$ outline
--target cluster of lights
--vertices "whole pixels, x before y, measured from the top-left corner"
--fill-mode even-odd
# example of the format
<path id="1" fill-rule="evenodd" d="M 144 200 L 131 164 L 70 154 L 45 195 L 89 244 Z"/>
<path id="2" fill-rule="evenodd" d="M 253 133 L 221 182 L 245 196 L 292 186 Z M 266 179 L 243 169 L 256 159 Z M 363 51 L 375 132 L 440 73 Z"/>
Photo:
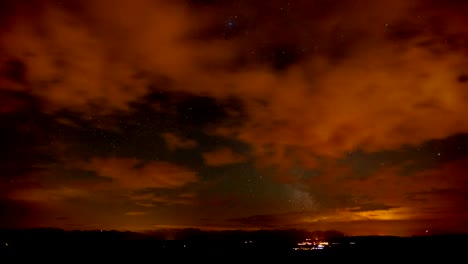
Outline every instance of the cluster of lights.
<path id="1" fill-rule="evenodd" d="M 292 249 L 297 250 L 322 250 L 327 246 L 329 246 L 329 243 L 324 241 L 316 241 L 319 239 L 317 239 L 314 241 L 310 239 L 305 239 L 307 240 L 303 242 L 299 242 L 297 245 L 300 247 L 296 247 Z"/>
<path id="2" fill-rule="evenodd" d="M 292 249 L 297 250 L 321 250 L 324 248 L 322 247 L 309 247 L 311 248 L 307 247 L 300 247 L 298 248 L 296 247 Z"/>

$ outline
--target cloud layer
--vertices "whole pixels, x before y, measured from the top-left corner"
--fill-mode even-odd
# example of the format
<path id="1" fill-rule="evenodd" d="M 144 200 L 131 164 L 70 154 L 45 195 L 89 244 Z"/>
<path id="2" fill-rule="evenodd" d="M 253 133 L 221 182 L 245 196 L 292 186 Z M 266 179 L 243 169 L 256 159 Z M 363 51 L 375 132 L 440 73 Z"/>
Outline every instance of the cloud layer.
<path id="1" fill-rule="evenodd" d="M 320 6 L 330 13 L 311 21 L 303 20 L 305 14 L 297 13 L 290 23 L 277 28 L 260 23 L 258 29 L 248 29 L 248 22 L 244 26 L 252 37 L 235 36 L 227 40 L 221 40 L 214 35 L 195 37 L 210 29 L 218 18 L 205 12 L 197 13 L 177 2 L 137 0 L 130 5 L 124 1 L 97 1 L 80 5 L 79 11 L 73 12 L 69 9 L 43 3 L 39 4 L 40 12 L 32 19 L 25 20 L 19 3 L 16 17 L 12 16 L 9 29 L 2 37 L 3 55 L 6 75 L 2 89 L 27 91 L 41 98 L 46 109 L 66 108 L 81 111 L 95 111 L 130 110 L 129 103 L 137 101 L 149 92 L 151 85 L 164 85 L 164 89 L 169 89 L 224 98 L 232 96 L 242 98 L 247 116 L 240 126 L 219 128 L 217 132 L 251 144 L 260 158 L 276 159 L 275 155 L 288 160 L 287 149 L 298 148 L 317 155 L 339 156 L 357 148 L 369 151 L 397 148 L 406 144 L 418 144 L 427 140 L 443 138 L 453 134 L 467 132 L 468 126 L 465 118 L 467 91 L 463 78 L 466 74 L 465 51 L 443 42 L 455 34 L 463 41 L 465 32 L 462 26 L 465 22 L 449 4 L 443 11 L 423 10 L 424 5 L 395 3 L 391 1 L 353 5 L 346 1 L 342 4 L 353 11 L 345 14 L 343 8 L 332 5 Z M 251 60 L 250 66 L 234 70 L 220 66 L 229 64 L 243 56 L 246 49 L 254 51 L 261 40 L 275 43 L 288 41 L 288 35 L 260 33 L 293 29 L 302 21 L 308 21 L 309 33 L 305 36 L 296 28 L 292 33 L 304 50 L 308 50 L 280 73 L 260 63 L 259 58 Z M 436 33 L 434 23 L 437 18 L 443 19 L 440 23 L 454 25 Z M 294 8 L 295 13 L 302 8 L 315 11 L 316 5 L 299 2 Z M 421 9 L 417 19 L 407 20 L 413 9 Z M 386 16 L 371 15 L 386 9 Z M 3 110 L 8 111 L 20 106 L 15 104 Z M 455 16 L 444 16 L 443 12 L 453 12 Z M 246 12 L 256 7 L 245 7 Z M 267 6 L 277 6 L 276 2 Z"/>
<path id="2" fill-rule="evenodd" d="M 8 147 L 0 153 L 5 175 L 0 178 L 4 199 L 66 207 L 70 202 L 83 210 L 95 199 L 95 212 L 107 205 L 111 214 L 144 218 L 147 226 L 170 224 L 190 225 L 195 218 L 228 219 L 226 226 L 290 226 L 352 221 L 358 226 L 367 221 L 441 220 L 437 216 L 466 219 L 461 209 L 466 200 L 466 155 L 460 147 L 446 161 L 435 141 L 468 133 L 468 56 L 467 5 L 458 1 L 305 1 L 223 1 L 217 4 L 195 1 L 136 0 L 56 1 L 6 1 L 5 14 L 0 14 L 0 129 L 9 135 L 2 141 Z M 378 158 L 399 155 L 404 149 L 417 150 L 426 145 L 424 152 L 413 156 L 420 161 L 407 160 L 376 166 Z M 209 210 L 227 205 L 233 209 L 220 214 Z M 349 161 L 355 152 L 365 155 L 365 160 Z M 242 213 L 239 205 L 249 200 L 249 207 Z M 174 208 L 192 208 L 180 216 Z M 425 155 L 439 158 L 433 165 Z M 228 201 L 212 199 L 226 196 Z M 160 219 L 158 223 L 149 223 L 150 219 Z M 356 172 L 356 166 L 366 173 Z"/>

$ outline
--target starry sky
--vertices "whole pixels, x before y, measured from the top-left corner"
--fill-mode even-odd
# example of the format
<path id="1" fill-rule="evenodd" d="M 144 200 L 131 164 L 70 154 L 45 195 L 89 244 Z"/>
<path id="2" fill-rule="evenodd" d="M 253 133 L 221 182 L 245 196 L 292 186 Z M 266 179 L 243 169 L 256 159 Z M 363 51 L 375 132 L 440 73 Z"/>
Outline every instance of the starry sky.
<path id="1" fill-rule="evenodd" d="M 273 229 L 338 230 L 351 235 L 415 235 L 427 233 L 468 232 L 468 56 L 468 2 L 459 0 L 257 0 L 82 0 L 6 0 L 0 2 L 0 228 L 56 227 L 66 229 L 109 229 L 139 231 L 163 228 L 198 228 L 210 230 L 245 229 Z"/>

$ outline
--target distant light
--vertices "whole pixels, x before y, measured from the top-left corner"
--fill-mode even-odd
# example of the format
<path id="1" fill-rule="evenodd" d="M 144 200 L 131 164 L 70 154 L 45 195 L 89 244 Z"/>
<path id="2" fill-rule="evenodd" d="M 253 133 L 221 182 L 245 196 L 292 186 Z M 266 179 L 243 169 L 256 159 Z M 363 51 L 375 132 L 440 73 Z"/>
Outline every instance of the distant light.
<path id="1" fill-rule="evenodd" d="M 428 233 L 429 231 L 430 230 L 426 230 L 425 233 Z"/>
<path id="2" fill-rule="evenodd" d="M 4 245 L 8 247 L 9 246 L 8 243 L 4 243 L 6 244 Z"/>
<path id="3" fill-rule="evenodd" d="M 354 246 L 355 242 L 351 242 L 348 244 L 353 244 Z"/>
<path id="4" fill-rule="evenodd" d="M 184 245 L 184 249 L 186 246 L 187 245 Z"/>
<path id="5" fill-rule="evenodd" d="M 100 231 L 101 232 L 103 232 L 102 228 Z"/>

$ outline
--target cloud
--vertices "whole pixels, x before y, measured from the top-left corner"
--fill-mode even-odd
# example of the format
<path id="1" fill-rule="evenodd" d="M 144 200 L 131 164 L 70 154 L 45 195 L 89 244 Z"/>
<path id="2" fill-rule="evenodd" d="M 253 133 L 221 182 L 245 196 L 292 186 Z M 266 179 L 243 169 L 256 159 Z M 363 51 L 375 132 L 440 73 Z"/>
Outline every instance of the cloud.
<path id="1" fill-rule="evenodd" d="M 132 118 L 135 105 L 147 103 L 144 98 L 157 90 L 205 98 L 195 105 L 234 99 L 239 107 L 215 122 L 205 116 L 205 110 L 181 110 L 171 105 L 151 106 L 146 109 L 167 107 L 177 112 L 197 112 L 195 120 L 207 120 L 201 132 L 247 143 L 249 155 L 259 168 L 274 167 L 273 179 L 295 186 L 289 192 L 293 210 L 304 210 L 291 216 L 255 217 L 249 220 L 269 226 L 277 217 L 288 223 L 315 224 L 321 221 L 389 221 L 409 219 L 435 218 L 451 209 L 460 210 L 466 202 L 466 181 L 457 175 L 466 175 L 465 160 L 418 172 L 413 175 L 402 175 L 400 166 L 379 169 L 373 176 L 355 177 L 351 168 L 329 160 L 344 157 L 349 151 L 360 150 L 370 154 L 468 132 L 467 48 L 468 32 L 467 5 L 457 1 L 340 1 L 296 1 L 287 9 L 295 16 L 280 14 L 273 21 L 270 16 L 279 10 L 280 1 L 247 1 L 238 3 L 246 18 L 239 21 L 239 31 L 224 33 L 225 12 L 209 12 L 186 5 L 184 1 L 142 0 L 128 1 L 97 0 L 56 5 L 48 1 L 35 1 L 31 7 L 12 0 L 10 14 L 1 18 L 3 27 L 0 36 L 0 114 L 5 115 L 20 112 L 32 105 L 46 116 L 63 110 L 89 115 L 114 113 L 116 118 Z M 113 180 L 96 184 L 91 190 L 121 191 L 141 205 L 174 204 L 191 204 L 193 197 L 182 194 L 132 193 L 147 188 L 177 189 L 199 180 L 194 171 L 176 164 L 127 158 L 95 158 L 75 166 Z M 65 200 L 86 196 L 85 187 L 72 183 L 38 188 L 37 179 L 33 188 L 8 192 L 14 199 L 41 202 Z M 221 148 L 201 154 L 205 164 L 215 167 L 246 162 L 247 157 L 228 148 Z M 161 135 L 170 150 L 194 148 L 199 143 L 172 133 Z M 290 172 L 297 166 L 322 171 L 320 175 L 304 179 Z M 11 175 L 25 163 L 11 160 L 8 167 Z M 75 124 L 64 118 L 57 121 L 62 124 Z M 216 200 L 210 203 L 223 205 L 230 203 Z M 38 136 L 40 142 L 50 141 L 46 137 Z"/>
<path id="2" fill-rule="evenodd" d="M 153 207 L 157 205 L 193 205 L 197 203 L 196 194 L 191 192 L 178 191 L 173 193 L 161 192 L 154 192 L 134 193 L 130 195 L 130 199 L 134 201 L 137 205 L 145 207 Z"/>
<path id="3" fill-rule="evenodd" d="M 408 39 L 403 39 L 400 32 L 406 25 L 418 22 L 405 16 L 413 7 L 402 5 L 402 12 L 391 12 L 384 18 L 377 18 L 378 22 L 371 26 L 359 22 L 370 21 L 376 12 L 369 12 L 376 4 L 372 4 L 361 11 L 348 12 L 362 16 L 356 22 L 344 24 L 337 21 L 333 26 L 327 21 L 314 21 L 316 29 L 333 36 L 343 34 L 343 45 L 336 48 L 348 51 L 337 62 L 325 53 L 318 52 L 292 65 L 280 74 L 260 68 L 237 74 L 234 86 L 246 103 L 247 119 L 241 126 L 228 126 L 217 130 L 217 134 L 236 138 L 253 146 L 256 157 L 265 164 L 282 165 L 296 162 L 309 163 L 313 156 L 341 157 L 349 151 L 359 149 L 369 152 L 396 149 L 404 145 L 416 145 L 432 139 L 440 139 L 454 134 L 468 132 L 468 124 L 464 116 L 468 109 L 464 101 L 468 96 L 466 84 L 458 81 L 466 69 L 466 54 L 463 49 L 451 48 L 440 44 L 443 38 L 454 33 L 452 28 L 444 28 L 442 33 L 436 33 L 430 29 L 408 35 Z M 437 10 L 421 15 L 432 22 L 433 17 L 438 17 Z M 442 19 L 448 26 L 454 23 L 447 16 Z M 340 12 L 328 14 L 332 19 L 337 14 L 347 16 Z M 390 4 L 386 1 L 384 6 L 379 5 L 380 10 Z M 316 33 L 316 39 L 324 39 L 320 34 Z M 327 47 L 327 43 L 322 43 L 322 49 Z M 363 38 L 352 38 L 358 34 Z M 461 28 L 459 34 L 465 35 Z"/>
<path id="4" fill-rule="evenodd" d="M 399 51 L 394 47 L 383 47 L 377 50 L 368 50 L 365 59 L 358 56 L 340 65 L 335 65 L 318 77 L 313 89 L 305 80 L 308 70 L 294 69 L 281 79 L 273 75 L 257 86 L 277 87 L 260 103 L 250 102 L 248 120 L 241 127 L 230 127 L 218 130 L 219 134 L 236 138 L 253 146 L 256 155 L 261 159 L 269 159 L 275 164 L 295 159 L 306 164 L 312 155 L 339 157 L 350 151 L 361 149 L 368 152 L 395 149 L 407 144 L 416 145 L 432 139 L 440 139 L 454 134 L 468 132 L 468 124 L 464 116 L 468 109 L 463 102 L 468 96 L 467 88 L 456 81 L 457 77 L 456 73 L 462 62 L 457 54 L 435 55 L 425 50 L 414 48 L 404 51 Z"/>
<path id="5" fill-rule="evenodd" d="M 225 57 L 226 53 L 222 46 L 204 42 L 191 41 L 190 36 L 199 26 L 203 26 L 204 17 L 195 18 L 183 5 L 167 1 L 136 0 L 130 5 L 124 0 L 112 1 L 101 0 L 97 1 L 78 3 L 72 9 L 47 2 L 41 2 L 36 5 L 34 15 L 24 15 L 30 11 L 25 5 L 12 3 L 11 15 L 7 17 L 9 28 L 0 38 L 2 65 L 6 65 L 2 75 L 2 89 L 29 92 L 44 101 L 43 107 L 49 110 L 69 109 L 81 112 L 93 111 L 97 113 L 118 110 L 129 110 L 129 104 L 136 101 L 147 93 L 150 85 L 161 77 L 177 80 L 189 78 L 196 75 L 199 67 L 213 60 Z"/>
<path id="6" fill-rule="evenodd" d="M 349 219 L 363 217 L 369 219 L 438 219 L 442 216 L 447 217 L 464 217 L 461 209 L 468 198 L 464 194 L 468 189 L 468 180 L 459 175 L 465 175 L 468 169 L 466 159 L 461 159 L 442 164 L 434 168 L 424 169 L 408 175 L 402 174 L 402 166 L 384 167 L 364 179 L 351 174 L 334 174 L 332 169 L 329 175 L 326 170 L 319 176 L 307 179 L 308 190 L 324 201 L 320 210 L 327 210 L 324 204 L 328 203 L 328 208 L 335 208 L 346 215 Z M 451 190 L 449 193 L 443 190 Z"/>
<path id="7" fill-rule="evenodd" d="M 146 214 L 146 212 L 140 211 L 129 211 L 131 212 L 126 212 L 125 215 L 132 216 L 142 216 Z"/>
<path id="8" fill-rule="evenodd" d="M 50 188 L 41 188 L 37 187 L 31 188 L 25 188 L 16 190 L 9 194 L 9 198 L 13 200 L 22 201 L 34 202 L 47 204 L 50 203 L 62 202 L 71 199 L 87 197 L 89 196 L 90 192 L 86 190 L 78 188 L 63 186 L 64 187 Z"/>
<path id="9" fill-rule="evenodd" d="M 169 150 L 173 151 L 179 149 L 190 149 L 195 147 L 198 145 L 196 141 L 189 139 L 185 139 L 180 137 L 173 133 L 163 133 L 162 136 Z"/>
<path id="10" fill-rule="evenodd" d="M 236 36 L 223 40 L 216 34 L 202 34 L 222 21 L 218 16 L 192 8 L 180 2 L 139 0 L 133 2 L 100 0 L 81 4 L 73 10 L 44 2 L 35 16 L 27 19 L 22 15 L 24 7 L 16 8 L 9 18 L 11 27 L 0 39 L 5 66 L 2 89 L 28 92 L 40 98 L 44 108 L 99 112 L 131 110 L 130 104 L 138 101 L 150 91 L 150 86 L 220 99 L 235 98 L 241 99 L 245 114 L 236 123 L 214 129 L 214 133 L 251 144 L 259 164 L 313 163 L 312 155 L 338 157 L 351 150 L 360 149 L 371 152 L 386 149 L 395 149 L 407 144 L 416 144 L 468 131 L 466 99 L 468 95 L 462 76 L 466 75 L 466 58 L 461 45 L 443 45 L 442 40 L 456 36 L 465 39 L 467 22 L 460 8 L 449 4 L 438 6 L 416 2 L 383 1 L 378 4 L 371 1 L 345 1 L 340 5 L 324 4 L 320 1 L 300 1 L 292 6 L 296 15 L 287 24 L 281 19 L 273 23 L 263 21 L 260 14 L 254 14 L 258 4 L 242 4 L 246 13 L 259 18 L 256 27 L 245 26 L 250 38 Z M 280 49 L 284 46 L 300 52 L 280 72 L 270 67 L 275 60 L 287 60 L 280 54 L 266 63 L 260 57 L 248 58 L 241 68 L 227 67 L 244 57 L 247 50 L 260 54 Z M 321 10 L 314 19 L 301 10 Z M 21 103 L 12 103 L 2 111 L 14 111 Z M 274 11 L 279 3 L 273 2 L 263 8 Z M 271 43 L 271 47 L 262 47 L 264 42 Z M 442 25 L 438 32 L 434 24 Z M 405 28 L 416 29 L 406 33 Z M 414 9 L 421 15 L 414 16 Z"/>
<path id="11" fill-rule="evenodd" d="M 442 230 L 450 230 L 450 227 L 445 226 L 445 222 L 435 219 L 427 219 L 423 218 L 417 219 L 401 219 L 395 218 L 393 213 L 384 210 L 372 213 L 365 213 L 359 214 L 342 211 L 331 211 L 318 213 L 308 212 L 292 212 L 277 214 L 254 215 L 245 217 L 227 219 L 226 226 L 230 227 L 263 229 L 261 228 L 274 229 L 294 229 L 317 230 L 339 230 L 349 235 L 400 235 L 405 236 L 417 234 L 419 232 L 423 233 L 426 227 L 431 226 L 431 228 Z M 462 222 L 458 219 L 451 219 L 449 222 L 459 224 Z"/>
<path id="12" fill-rule="evenodd" d="M 376 211 L 387 210 L 395 208 L 399 208 L 398 207 L 382 204 L 366 203 L 368 204 L 362 204 L 357 207 L 349 209 L 350 212 L 361 212 Z"/>
<path id="13" fill-rule="evenodd" d="M 28 104 L 27 99 L 17 93 L 5 91 L 0 90 L 0 102 L 3 102 L 2 103 L 0 107 L 0 114 L 6 114 L 15 112 L 24 109 Z"/>
<path id="14" fill-rule="evenodd" d="M 126 158 L 92 158 L 88 164 L 84 165 L 87 170 L 95 171 L 99 176 L 112 178 L 120 187 L 131 190 L 150 188 L 177 188 L 189 183 L 196 182 L 197 178 L 196 173 L 184 167 L 166 162 L 157 162 L 153 161 L 147 162 L 143 162 L 136 159 Z"/>
<path id="15" fill-rule="evenodd" d="M 220 166 L 222 166 L 234 164 L 245 162 L 247 159 L 247 157 L 235 152 L 231 149 L 226 147 L 222 148 L 219 148 L 210 152 L 206 152 L 201 154 L 206 165 L 215 167 Z"/>
<path id="16" fill-rule="evenodd" d="M 47 206 L 52 205 L 65 208 L 72 203 L 76 206 L 92 202 L 97 208 L 110 199 L 112 205 L 108 204 L 109 208 L 114 205 L 120 207 L 124 204 L 134 206 L 125 210 L 139 211 L 140 206 L 151 207 L 159 205 L 193 205 L 197 203 L 197 192 L 186 190 L 190 184 L 196 184 L 199 180 L 195 172 L 182 166 L 166 162 L 146 161 L 129 158 L 95 157 L 85 161 L 73 161 L 65 162 L 60 166 L 44 166 L 40 174 L 38 172 L 22 176 L 14 181 L 6 182 L 2 195 L 13 201 L 22 201 Z"/>
<path id="17" fill-rule="evenodd" d="M 246 217 L 228 219 L 228 222 L 235 222 L 241 224 L 242 226 L 262 228 L 305 228 L 309 226 L 325 223 L 350 223 L 362 221 L 376 221 L 399 220 L 411 220 L 408 218 L 399 218 L 398 216 L 409 211 L 407 210 L 400 209 L 393 211 L 386 209 L 354 212 L 345 210 L 328 209 L 324 208 L 319 211 L 291 211 L 283 213 L 259 215 L 255 215 Z"/>
<path id="18" fill-rule="evenodd" d="M 436 229 L 445 230 L 450 229 L 442 223 L 448 219 L 455 224 L 459 224 L 463 219 L 468 220 L 468 216 L 463 209 L 467 201 L 468 179 L 459 175 L 465 175 L 468 168 L 466 158 L 445 163 L 408 174 L 403 173 L 404 166 L 382 167 L 366 177 L 359 177 L 344 165 L 334 162 L 329 162 L 318 175 L 302 179 L 300 184 L 292 184 L 288 189 L 288 202 L 290 211 L 261 215 L 255 215 L 231 219 L 227 222 L 234 222 L 246 227 L 267 228 L 299 228 L 322 229 L 337 229 L 352 234 L 357 231 L 352 228 L 359 225 L 359 232 L 372 234 L 387 234 L 396 233 L 404 235 L 415 234 L 421 225 L 430 226 Z M 398 221 L 400 228 L 391 227 Z M 366 223 L 373 226 L 365 227 Z"/>

